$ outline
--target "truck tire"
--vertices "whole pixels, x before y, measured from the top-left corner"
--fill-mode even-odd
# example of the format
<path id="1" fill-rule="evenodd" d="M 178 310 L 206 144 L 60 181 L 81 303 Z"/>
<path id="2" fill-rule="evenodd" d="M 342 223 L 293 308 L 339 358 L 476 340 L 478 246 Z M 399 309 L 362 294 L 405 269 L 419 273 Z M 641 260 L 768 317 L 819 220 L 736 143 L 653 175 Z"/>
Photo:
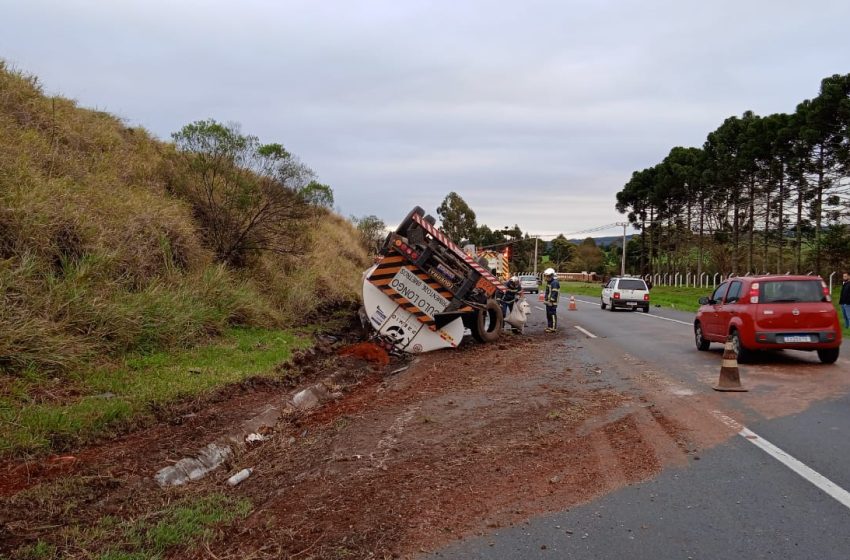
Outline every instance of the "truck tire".
<path id="1" fill-rule="evenodd" d="M 498 340 L 503 327 L 503 317 L 501 307 L 493 298 L 487 300 L 486 308 L 477 312 L 475 322 L 471 330 L 473 337 L 480 342 L 492 342 Z"/>

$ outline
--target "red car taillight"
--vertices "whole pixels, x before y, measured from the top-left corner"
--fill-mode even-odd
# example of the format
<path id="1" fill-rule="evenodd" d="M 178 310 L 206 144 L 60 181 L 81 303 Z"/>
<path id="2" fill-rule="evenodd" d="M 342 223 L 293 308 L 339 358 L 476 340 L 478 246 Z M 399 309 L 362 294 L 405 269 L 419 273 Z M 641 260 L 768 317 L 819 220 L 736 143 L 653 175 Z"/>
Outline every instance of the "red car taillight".
<path id="1" fill-rule="evenodd" d="M 759 285 L 758 281 L 751 284 L 749 295 L 749 303 L 759 303 Z"/>
<path id="2" fill-rule="evenodd" d="M 649 294 L 644 294 L 643 300 L 645 301 L 649 301 L 650 297 L 649 299 Z"/>
<path id="3" fill-rule="evenodd" d="M 831 302 L 831 295 L 829 291 L 829 289 L 826 283 L 822 280 L 821 281 L 824 299 L 828 302 Z"/>
<path id="4" fill-rule="evenodd" d="M 619 292 L 615 292 L 613 295 L 613 298 L 616 299 L 620 299 L 620 294 Z"/>

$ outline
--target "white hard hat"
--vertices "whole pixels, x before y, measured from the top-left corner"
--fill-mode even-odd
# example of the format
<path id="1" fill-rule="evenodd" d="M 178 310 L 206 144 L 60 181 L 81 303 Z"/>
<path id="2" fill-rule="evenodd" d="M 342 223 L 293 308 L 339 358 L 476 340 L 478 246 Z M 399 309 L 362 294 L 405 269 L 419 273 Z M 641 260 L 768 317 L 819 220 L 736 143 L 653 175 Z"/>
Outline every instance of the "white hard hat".
<path id="1" fill-rule="evenodd" d="M 548 268 L 543 272 L 544 276 L 554 276 L 555 274 L 555 272 L 553 268 Z"/>
<path id="2" fill-rule="evenodd" d="M 518 282 L 519 280 L 520 279 L 516 276 L 513 276 L 509 279 L 513 282 Z"/>

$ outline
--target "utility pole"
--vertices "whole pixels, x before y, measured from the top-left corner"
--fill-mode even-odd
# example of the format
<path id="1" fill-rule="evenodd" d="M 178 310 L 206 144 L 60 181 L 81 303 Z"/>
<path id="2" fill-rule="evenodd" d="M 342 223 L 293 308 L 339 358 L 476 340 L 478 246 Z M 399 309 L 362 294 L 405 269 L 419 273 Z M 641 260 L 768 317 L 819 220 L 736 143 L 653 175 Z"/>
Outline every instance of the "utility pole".
<path id="1" fill-rule="evenodd" d="M 625 271 L 626 249 L 626 228 L 628 224 L 627 222 L 620 222 L 616 224 L 623 226 L 623 239 L 622 248 L 621 271 L 621 276 L 625 276 Z"/>
<path id="2" fill-rule="evenodd" d="M 538 250 L 538 244 L 539 236 L 534 236 L 535 240 L 534 261 L 533 268 L 533 272 L 536 276 L 537 272 Z"/>

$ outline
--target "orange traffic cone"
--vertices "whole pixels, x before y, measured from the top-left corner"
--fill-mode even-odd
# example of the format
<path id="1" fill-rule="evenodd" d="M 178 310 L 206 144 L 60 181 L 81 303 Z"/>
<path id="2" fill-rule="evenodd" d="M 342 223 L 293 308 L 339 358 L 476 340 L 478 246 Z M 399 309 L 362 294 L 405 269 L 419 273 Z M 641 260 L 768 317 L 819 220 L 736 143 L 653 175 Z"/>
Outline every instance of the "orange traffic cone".
<path id="1" fill-rule="evenodd" d="M 718 384 L 712 387 L 714 390 L 728 392 L 745 392 L 749 390 L 741 386 L 737 360 L 737 355 L 732 340 L 732 336 L 728 336 L 725 344 L 722 363 Z"/>
<path id="2" fill-rule="evenodd" d="M 568 310 L 572 311 L 577 310 L 577 307 L 575 297 L 571 294 L 569 301 L 569 303 Z"/>

